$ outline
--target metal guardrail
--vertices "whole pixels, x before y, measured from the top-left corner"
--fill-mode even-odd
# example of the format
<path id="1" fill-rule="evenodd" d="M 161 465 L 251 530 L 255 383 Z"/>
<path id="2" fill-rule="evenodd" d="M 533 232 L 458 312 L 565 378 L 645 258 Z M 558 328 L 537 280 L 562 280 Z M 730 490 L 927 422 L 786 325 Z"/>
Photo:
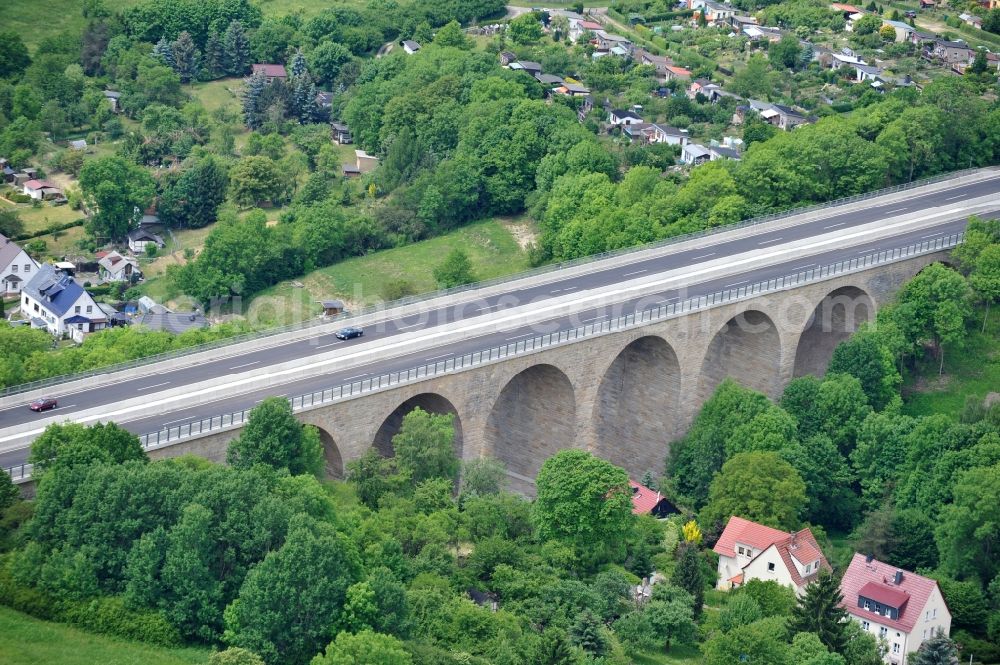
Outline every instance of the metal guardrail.
<path id="1" fill-rule="evenodd" d="M 638 246 L 622 248 L 558 263 L 538 267 L 524 272 L 456 287 L 425 293 L 367 307 L 358 311 L 332 318 L 319 317 L 302 322 L 222 339 L 207 343 L 76 373 L 57 376 L 0 389 L 0 398 L 79 379 L 130 369 L 214 349 L 320 326 L 335 321 L 349 321 L 354 318 L 389 309 L 535 276 L 628 254 L 660 248 L 694 239 L 754 226 L 775 220 L 861 201 L 961 177 L 983 170 L 975 168 L 957 171 L 874 191 L 760 216 L 729 225 L 711 228 L 679 235 Z"/>
<path id="2" fill-rule="evenodd" d="M 732 302 L 828 279 L 832 277 L 955 247 L 962 242 L 965 233 L 957 233 L 895 249 L 870 253 L 856 258 L 747 285 L 739 288 L 720 291 L 618 317 L 609 316 L 603 320 L 560 332 L 540 335 L 529 339 L 466 354 L 460 357 L 387 374 L 289 398 L 294 412 L 404 385 L 413 382 L 503 360 L 515 356 L 678 316 Z M 241 410 L 141 435 L 139 439 L 144 449 L 158 448 L 190 438 L 223 431 L 244 424 L 251 410 Z M 30 479 L 31 465 L 27 463 L 6 469 L 15 482 Z"/>

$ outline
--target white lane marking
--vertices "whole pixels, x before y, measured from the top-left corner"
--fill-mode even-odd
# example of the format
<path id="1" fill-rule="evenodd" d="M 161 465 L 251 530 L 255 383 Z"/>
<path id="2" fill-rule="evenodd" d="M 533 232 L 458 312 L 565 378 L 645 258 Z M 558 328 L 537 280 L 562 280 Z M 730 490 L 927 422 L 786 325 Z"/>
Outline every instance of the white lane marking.
<path id="1" fill-rule="evenodd" d="M 957 199 L 962 198 L 966 195 L 963 194 L 962 194 L 950 197 L 944 199 L 944 201 L 949 201 Z"/>
<path id="2" fill-rule="evenodd" d="M 369 375 L 366 372 L 365 374 L 357 375 L 358 376 L 349 377 L 345 379 L 343 379 L 343 381 L 348 382 L 353 381 L 351 380 L 362 378 Z"/>
<path id="3" fill-rule="evenodd" d="M 725 284 L 723 288 L 729 288 L 735 286 L 736 286 L 747 283 L 751 280 L 747 279 L 749 280 L 742 280 L 742 281 L 726 285 Z"/>
<path id="4" fill-rule="evenodd" d="M 167 385 L 171 382 L 164 382 L 162 383 L 156 384 L 139 388 L 136 389 L 137 393 L 139 391 L 143 391 L 162 386 Z"/>
<path id="5" fill-rule="evenodd" d="M 759 246 L 776 242 L 780 241 L 784 238 L 782 237 L 779 237 L 768 240 L 762 241 L 758 243 Z"/>
<path id="6" fill-rule="evenodd" d="M 316 349 L 320 349 L 325 348 L 336 345 L 341 343 L 341 340 L 336 340 L 338 341 L 322 345 L 315 347 Z"/>
<path id="7" fill-rule="evenodd" d="M 878 248 L 871 248 L 867 249 L 859 250 L 858 254 L 863 254 L 874 253 L 880 251 Z"/>
<path id="8" fill-rule="evenodd" d="M 420 326 L 423 323 L 417 322 L 419 323 L 409 324 L 411 325 L 397 327 L 396 330 L 403 330 Z"/>
<path id="9" fill-rule="evenodd" d="M 51 408 L 50 411 L 55 411 L 53 410 L 72 408 L 76 406 L 75 404 L 71 404 L 69 405 L 59 405 Z"/>
<path id="10" fill-rule="evenodd" d="M 485 307 L 481 307 L 470 310 L 468 313 L 473 314 L 480 312 L 488 312 L 497 308 L 502 308 L 503 304 L 499 303 L 497 304 Z M 418 323 L 414 325 L 419 325 Z"/>
<path id="11" fill-rule="evenodd" d="M 449 354 L 445 354 L 428 358 L 426 358 L 424 362 L 426 362 L 443 358 L 452 356 L 455 353 L 447 353 Z"/>
<path id="12" fill-rule="evenodd" d="M 557 293 L 563 290 L 561 289 L 555 289 L 553 290 L 552 290 L 548 293 Z"/>
<path id="13" fill-rule="evenodd" d="M 674 301 L 679 300 L 679 297 L 672 297 L 674 298 L 665 299 L 657 301 L 653 304 L 669 303 Z"/>
<path id="14" fill-rule="evenodd" d="M 899 208 L 892 210 L 886 211 L 886 214 L 890 214 L 898 212 L 900 212 L 908 210 L 908 207 L 901 207 L 903 208 Z"/>
<path id="15" fill-rule="evenodd" d="M 644 269 L 640 270 L 627 273 L 624 274 L 623 277 L 627 277 L 633 275 L 640 274 L 648 271 L 648 269 Z"/>
<path id="16" fill-rule="evenodd" d="M 692 257 L 691 261 L 694 261 L 710 257 L 715 255 L 715 252 L 695 257 Z"/>
<path id="17" fill-rule="evenodd" d="M 577 286 L 572 286 L 564 289 L 563 290 L 565 291 L 569 291 L 574 290 L 580 288 Z"/>
<path id="18" fill-rule="evenodd" d="M 522 338 L 532 336 L 536 333 L 527 333 L 525 334 L 524 334 L 512 337 L 506 338 L 505 341 L 508 341 Z"/>
<path id="19" fill-rule="evenodd" d="M 792 269 L 795 270 L 801 270 L 803 269 L 812 267 L 816 265 L 815 263 L 811 263 L 813 264 L 808 264 L 794 268 Z"/>
<path id="20" fill-rule="evenodd" d="M 183 422 L 189 419 L 191 417 L 186 417 L 177 420 L 165 422 L 160 426 L 166 427 L 171 425 L 174 424 Z"/>
<path id="21" fill-rule="evenodd" d="M 233 370 L 250 366 L 257 364 L 262 361 L 257 360 L 259 361 L 255 361 L 231 367 L 228 369 Z"/>
<path id="22" fill-rule="evenodd" d="M 605 318 L 601 316 L 594 316 L 589 318 L 580 320 L 581 323 L 585 323 L 596 320 L 600 318 Z M 514 338 L 509 338 L 512 339 Z"/>
<path id="23" fill-rule="evenodd" d="M 838 223 L 823 227 L 824 230 L 838 227 L 842 226 L 847 223 L 845 222 L 842 222 Z"/>
<path id="24" fill-rule="evenodd" d="M 922 239 L 930 238 L 942 235 L 944 235 L 944 232 L 939 232 L 937 233 L 921 236 Z"/>

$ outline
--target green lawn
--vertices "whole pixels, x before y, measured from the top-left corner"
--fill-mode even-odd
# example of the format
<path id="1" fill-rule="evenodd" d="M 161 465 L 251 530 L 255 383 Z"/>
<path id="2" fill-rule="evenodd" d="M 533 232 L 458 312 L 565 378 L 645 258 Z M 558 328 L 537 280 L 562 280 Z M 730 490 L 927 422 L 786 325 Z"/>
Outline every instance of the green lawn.
<path id="1" fill-rule="evenodd" d="M 9 0 L 4 5 L 2 22 L 5 29 L 10 30 L 21 36 L 26 45 L 32 50 L 45 38 L 69 31 L 79 36 L 87 22 L 81 14 L 81 0 L 46 0 L 46 2 L 35 2 L 31 0 Z M 119 9 L 127 8 L 138 4 L 141 0 L 108 0 L 108 8 Z"/>
<path id="2" fill-rule="evenodd" d="M 80 0 L 48 0 L 41 2 L 26 0 L 8 0 L 3 7 L 3 27 L 19 34 L 31 51 L 45 38 L 67 31 L 79 34 L 86 25 L 86 20 L 82 17 Z M 266 16 L 281 16 L 301 11 L 304 18 L 310 18 L 326 8 L 338 5 L 344 6 L 363 7 L 366 0 L 258 0 Z M 113 11 L 141 4 L 142 0 L 108 0 L 106 4 Z"/>
<path id="3" fill-rule="evenodd" d="M 36 239 L 46 242 L 46 248 L 40 257 L 43 259 L 50 258 L 58 260 L 67 255 L 78 255 L 81 251 L 78 246 L 78 242 L 84 238 L 86 234 L 83 226 L 78 226 L 52 234 L 48 234 L 40 236 Z"/>
<path id="4" fill-rule="evenodd" d="M 205 107 L 207 111 L 212 112 L 220 108 L 227 107 L 233 112 L 240 113 L 240 100 L 237 94 L 242 87 L 242 80 L 238 78 L 226 78 L 214 81 L 193 83 L 184 87 L 185 91 L 200 102 Z"/>
<path id="5" fill-rule="evenodd" d="M 980 332 L 983 310 L 977 310 L 977 321 L 964 349 L 946 352 L 944 375 L 939 379 L 937 375 L 938 364 L 935 359 L 927 359 L 919 364 L 919 372 L 907 378 L 904 388 L 904 412 L 914 416 L 941 413 L 955 416 L 961 412 L 969 395 L 982 400 L 989 391 L 1000 392 L 1000 312 L 997 307 L 992 309 L 986 334 Z"/>
<path id="6" fill-rule="evenodd" d="M 453 248 L 461 248 L 469 254 L 477 279 L 488 279 L 520 272 L 528 268 L 527 255 L 512 235 L 509 224 L 496 220 L 488 220 L 467 226 L 446 235 L 413 244 L 343 261 L 331 266 L 317 270 L 291 282 L 284 282 L 267 290 L 255 299 L 249 313 L 254 325 L 280 324 L 311 317 L 318 313 L 317 301 L 333 297 L 343 298 L 350 308 L 356 309 L 382 301 L 383 286 L 391 280 L 407 280 L 419 294 L 437 289 L 431 272 Z M 517 220 L 516 225 L 523 230 L 534 230 L 525 220 Z"/>
<path id="7" fill-rule="evenodd" d="M 209 653 L 206 649 L 183 648 L 169 649 L 88 633 L 63 624 L 42 621 L 0 606 L 0 661 L 7 665 L 35 665 L 42 663 L 50 665 L 185 665 L 206 663 Z"/>
<path id="8" fill-rule="evenodd" d="M 24 233 L 31 233 L 43 230 L 57 224 L 62 224 L 83 218 L 83 213 L 77 210 L 73 210 L 69 205 L 53 206 L 45 203 L 40 207 L 36 208 L 29 204 L 22 204 L 14 205 L 5 200 L 0 200 L 0 205 L 4 208 L 12 208 L 16 209 L 19 217 L 24 224 Z"/>

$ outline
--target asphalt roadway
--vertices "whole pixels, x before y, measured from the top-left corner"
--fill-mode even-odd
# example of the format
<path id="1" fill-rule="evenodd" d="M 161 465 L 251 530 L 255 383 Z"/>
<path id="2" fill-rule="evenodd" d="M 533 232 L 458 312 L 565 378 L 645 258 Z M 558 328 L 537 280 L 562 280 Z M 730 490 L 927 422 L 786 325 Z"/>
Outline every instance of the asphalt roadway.
<path id="1" fill-rule="evenodd" d="M 329 334 L 197 365 L 127 380 L 86 391 L 62 395 L 55 386 L 51 393 L 61 401 L 58 409 L 37 414 L 20 405 L 0 410 L 0 428 L 23 424 L 54 414 L 72 419 L 72 413 L 147 395 L 153 400 L 158 390 L 167 390 L 230 374 L 238 374 L 344 347 L 357 351 L 371 341 L 499 312 L 509 308 L 612 285 L 708 261 L 817 236 L 839 232 L 876 221 L 996 193 L 1000 205 L 1000 173 L 993 178 L 846 213 L 830 208 L 830 214 L 814 221 L 733 240 L 723 240 L 711 246 L 658 256 L 607 269 L 558 280 L 558 273 L 549 274 L 553 281 L 479 299 L 472 290 L 462 302 L 435 310 L 388 321 L 366 328 L 364 337 L 341 342 Z M 550 332 L 569 329 L 603 317 L 631 313 L 639 300 L 642 308 L 711 293 L 833 263 L 872 252 L 891 249 L 963 230 L 967 221 L 964 215 L 956 218 L 940 224 L 877 241 L 841 247 L 794 260 L 760 267 L 745 273 L 688 285 L 682 292 L 675 289 L 628 300 L 611 307 L 581 311 L 540 324 L 482 334 L 442 347 L 376 360 L 362 366 L 286 383 L 282 386 L 169 410 L 157 415 L 119 423 L 139 435 L 211 416 L 246 409 L 280 390 L 282 395 L 292 396 L 405 369 Z M 0 454 L 0 468 L 22 464 L 28 455 L 26 447 Z"/>

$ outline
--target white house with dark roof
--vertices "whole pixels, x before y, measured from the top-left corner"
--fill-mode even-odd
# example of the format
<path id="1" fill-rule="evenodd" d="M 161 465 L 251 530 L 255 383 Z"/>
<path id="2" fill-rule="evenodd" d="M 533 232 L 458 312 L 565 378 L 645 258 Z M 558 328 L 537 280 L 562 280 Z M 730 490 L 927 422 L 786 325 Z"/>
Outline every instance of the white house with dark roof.
<path id="1" fill-rule="evenodd" d="M 690 142 L 689 131 L 669 126 L 655 123 L 651 125 L 649 136 L 649 143 L 664 143 L 683 146 Z"/>
<path id="2" fill-rule="evenodd" d="M 0 234 L 0 293 L 7 294 L 19 293 L 23 287 L 34 275 L 38 271 L 39 265 L 18 245 L 13 241 Z"/>
<path id="3" fill-rule="evenodd" d="M 146 229 L 140 228 L 132 230 L 128 234 L 128 241 L 129 249 L 135 254 L 144 253 L 149 245 L 154 245 L 158 248 L 162 248 L 166 245 L 161 237 Z"/>
<path id="4" fill-rule="evenodd" d="M 99 275 L 102 281 L 107 282 L 132 282 L 133 276 L 137 277 L 141 276 L 141 272 L 138 261 L 134 258 L 125 256 L 116 251 L 111 251 L 100 256 L 98 261 L 99 271 Z"/>
<path id="5" fill-rule="evenodd" d="M 808 528 L 795 532 L 787 532 L 756 523 L 733 515 L 713 549 L 719 556 L 717 588 L 726 590 L 737 587 L 752 579 L 771 581 L 792 588 L 797 595 L 803 595 L 806 586 L 817 578 L 821 570 L 831 571 L 831 567 L 823 555 L 815 538 Z"/>
<path id="6" fill-rule="evenodd" d="M 630 110 L 614 109 L 610 111 L 608 122 L 613 126 L 620 126 L 638 124 L 644 123 L 644 120 L 636 113 Z"/>
<path id="7" fill-rule="evenodd" d="M 704 163 L 711 160 L 711 153 L 704 145 L 689 142 L 683 146 L 682 150 L 681 159 L 682 163 L 689 165 L 696 165 Z"/>
<path id="8" fill-rule="evenodd" d="M 403 40 L 401 44 L 405 53 L 409 55 L 415 54 L 417 52 L 421 49 L 421 45 L 417 42 L 412 40 Z"/>
<path id="9" fill-rule="evenodd" d="M 907 665 L 912 654 L 917 651 L 922 643 L 937 633 L 950 634 L 952 616 L 936 581 L 896 567 L 856 552 L 841 581 L 842 606 L 853 619 L 859 622 L 864 630 L 886 641 L 889 649 L 883 658 L 889 665 Z"/>
<path id="10" fill-rule="evenodd" d="M 106 328 L 107 320 L 105 314 L 90 294 L 83 289 L 71 276 L 49 264 L 45 264 L 38 269 L 33 277 L 21 290 L 21 310 L 24 315 L 30 317 L 33 323 L 44 322 L 44 327 L 53 334 L 61 336 L 75 330 L 81 333 L 87 333 Z"/>

